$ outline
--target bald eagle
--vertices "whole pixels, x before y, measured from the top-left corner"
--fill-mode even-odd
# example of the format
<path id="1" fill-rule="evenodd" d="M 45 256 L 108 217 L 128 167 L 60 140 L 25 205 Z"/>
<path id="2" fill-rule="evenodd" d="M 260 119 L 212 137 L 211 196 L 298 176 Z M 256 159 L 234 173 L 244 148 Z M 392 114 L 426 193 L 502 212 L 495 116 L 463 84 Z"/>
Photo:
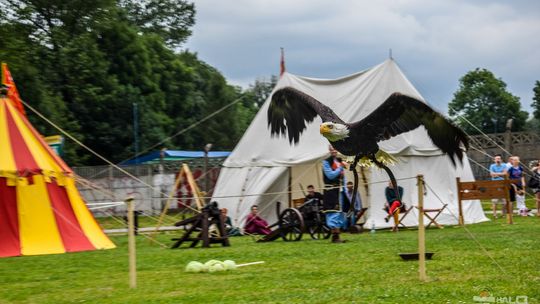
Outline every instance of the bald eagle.
<path id="1" fill-rule="evenodd" d="M 436 146 L 449 156 L 455 167 L 455 157 L 461 162 L 464 155 L 463 151 L 468 148 L 468 144 L 466 134 L 449 120 L 422 101 L 400 93 L 393 93 L 376 109 L 360 121 L 349 123 L 345 122 L 329 108 L 314 98 L 292 87 L 285 87 L 274 92 L 267 113 L 268 123 L 272 136 L 287 135 L 291 145 L 298 143 L 301 134 L 306 128 L 306 123 L 313 121 L 316 116 L 320 116 L 323 122 L 320 126 L 320 133 L 331 143 L 334 148 L 344 155 L 349 156 L 354 156 L 354 161 L 351 169 L 355 178 L 355 192 L 357 188 L 357 180 L 356 165 L 361 158 L 366 158 L 370 160 L 376 165 L 386 171 L 394 185 L 394 189 L 398 189 L 394 176 L 388 167 L 376 157 L 380 151 L 378 142 L 415 129 L 422 125 L 426 128 L 428 135 Z"/>

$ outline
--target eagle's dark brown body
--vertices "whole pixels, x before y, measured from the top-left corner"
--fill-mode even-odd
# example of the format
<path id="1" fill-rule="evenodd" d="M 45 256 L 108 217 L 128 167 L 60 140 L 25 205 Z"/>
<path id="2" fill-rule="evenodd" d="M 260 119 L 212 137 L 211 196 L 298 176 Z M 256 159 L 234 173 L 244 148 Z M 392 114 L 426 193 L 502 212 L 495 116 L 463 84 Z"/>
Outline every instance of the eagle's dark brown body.
<path id="1" fill-rule="evenodd" d="M 373 163 L 386 171 L 396 191 L 396 197 L 400 198 L 395 177 L 388 167 L 376 159 L 376 154 L 379 150 L 378 142 L 415 129 L 421 126 L 425 127 L 429 136 L 435 145 L 448 155 L 455 166 L 454 155 L 461 163 L 463 156 L 463 149 L 468 147 L 467 137 L 464 132 L 443 116 L 418 99 L 398 93 L 393 93 L 376 109 L 362 120 L 351 123 L 346 123 L 329 108 L 314 98 L 296 89 L 289 87 L 285 87 L 274 92 L 271 103 L 268 109 L 268 123 L 272 135 L 282 135 L 287 134 L 290 143 L 298 143 L 300 135 L 306 128 L 306 123 L 313 121 L 316 116 L 320 116 L 322 120 L 321 130 L 328 139 L 328 131 L 330 131 L 331 138 L 337 135 L 326 128 L 326 122 L 347 126 L 348 136 L 340 140 L 331 141 L 332 146 L 341 153 L 348 156 L 356 156 L 351 168 L 354 174 L 354 194 L 358 188 L 358 175 L 356 169 L 357 162 L 363 157 L 368 157 Z"/>
<path id="2" fill-rule="evenodd" d="M 461 161 L 463 157 L 463 149 L 468 147 L 466 134 L 450 121 L 423 102 L 412 97 L 398 93 L 393 93 L 376 109 L 360 121 L 347 123 L 337 116 L 331 109 L 312 97 L 294 88 L 288 87 L 277 90 L 273 95 L 268 111 L 268 122 L 272 135 L 287 134 L 290 142 L 298 143 L 300 135 L 306 127 L 306 123 L 313 121 L 316 116 L 320 116 L 323 122 L 331 122 L 346 125 L 349 130 L 348 138 L 330 143 L 342 154 L 350 156 L 369 157 L 374 155 L 379 150 L 378 142 L 415 129 L 420 126 L 424 126 L 433 143 L 449 156 L 455 165 L 454 155 Z"/>

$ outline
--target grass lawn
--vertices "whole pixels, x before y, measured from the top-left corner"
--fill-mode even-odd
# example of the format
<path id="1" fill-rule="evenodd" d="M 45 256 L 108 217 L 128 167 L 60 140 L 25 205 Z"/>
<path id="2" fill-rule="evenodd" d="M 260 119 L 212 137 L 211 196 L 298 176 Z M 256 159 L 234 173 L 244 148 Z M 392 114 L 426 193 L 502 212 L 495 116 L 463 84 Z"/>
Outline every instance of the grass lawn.
<path id="1" fill-rule="evenodd" d="M 310 240 L 308 234 L 301 242 L 287 243 L 280 240 L 269 243 L 254 243 L 250 237 L 231 237 L 232 246 L 173 250 L 149 243 L 142 235 L 137 237 L 138 288 L 133 290 L 128 288 L 127 236 L 111 237 L 119 248 L 111 250 L 54 255 L 8 258 L 0 259 L 0 303 L 254 303 L 476 303 L 472 298 L 487 290 L 494 297 L 506 297 L 507 302 L 523 295 L 528 297 L 528 303 L 540 303 L 540 217 L 515 217 L 515 225 L 506 225 L 504 219 L 466 226 L 494 261 L 486 253 L 463 228 L 428 229 L 427 234 L 426 250 L 435 252 L 434 259 L 427 262 L 428 283 L 418 281 L 418 263 L 401 261 L 397 252 L 413 252 L 417 250 L 417 230 L 403 230 L 397 233 L 378 231 L 374 234 L 342 235 L 350 242 L 343 244 L 331 244 L 327 241 Z M 195 274 L 185 273 L 182 268 L 191 260 L 206 261 L 211 259 L 231 259 L 239 263 L 263 260 L 266 264 L 250 266 L 227 272 Z M 159 234 L 158 240 L 168 245 L 178 233 Z"/>

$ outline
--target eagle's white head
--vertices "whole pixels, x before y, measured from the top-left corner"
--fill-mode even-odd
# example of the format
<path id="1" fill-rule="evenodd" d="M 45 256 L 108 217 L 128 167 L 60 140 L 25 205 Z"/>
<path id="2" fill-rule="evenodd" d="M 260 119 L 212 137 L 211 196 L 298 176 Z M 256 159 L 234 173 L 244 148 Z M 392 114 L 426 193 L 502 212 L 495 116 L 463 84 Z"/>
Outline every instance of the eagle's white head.
<path id="1" fill-rule="evenodd" d="M 330 122 L 323 122 L 320 126 L 320 133 L 331 142 L 333 142 L 341 140 L 348 137 L 349 133 L 349 130 L 347 126 L 342 124 Z"/>

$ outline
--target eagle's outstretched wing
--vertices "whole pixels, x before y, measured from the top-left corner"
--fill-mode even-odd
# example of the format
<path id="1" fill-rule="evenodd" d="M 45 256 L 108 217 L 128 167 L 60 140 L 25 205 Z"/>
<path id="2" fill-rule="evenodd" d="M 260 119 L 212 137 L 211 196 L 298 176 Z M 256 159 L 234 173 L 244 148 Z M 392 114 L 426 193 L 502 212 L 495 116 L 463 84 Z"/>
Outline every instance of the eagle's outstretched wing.
<path id="1" fill-rule="evenodd" d="M 415 129 L 421 125 L 425 127 L 429 136 L 435 145 L 448 155 L 455 166 L 454 154 L 461 163 L 463 156 L 463 152 L 462 148 L 468 149 L 468 143 L 466 134 L 449 120 L 426 104 L 418 99 L 398 93 L 394 93 L 380 106 L 368 116 L 360 121 L 350 124 L 350 128 L 351 132 L 372 133 L 373 137 L 377 142 Z"/>
<path id="2" fill-rule="evenodd" d="M 274 92 L 267 114 L 268 122 L 268 126 L 270 127 L 272 136 L 284 134 L 287 132 L 290 143 L 298 143 L 300 135 L 306 128 L 306 122 L 312 122 L 317 115 L 321 116 L 323 122 L 332 122 L 345 124 L 331 109 L 312 97 L 298 90 L 291 87 L 285 87 Z"/>

